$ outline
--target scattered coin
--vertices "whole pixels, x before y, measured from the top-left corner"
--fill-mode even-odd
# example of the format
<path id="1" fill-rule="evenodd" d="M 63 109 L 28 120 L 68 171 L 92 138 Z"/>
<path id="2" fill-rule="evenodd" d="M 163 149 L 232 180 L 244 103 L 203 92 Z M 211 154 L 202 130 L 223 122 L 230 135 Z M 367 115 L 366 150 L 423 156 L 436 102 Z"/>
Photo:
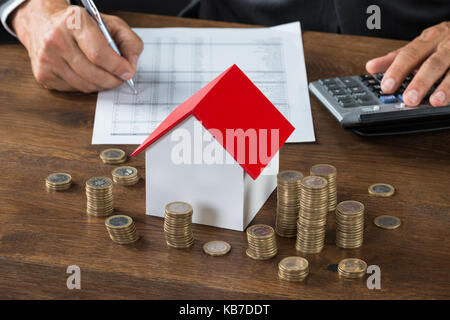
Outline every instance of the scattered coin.
<path id="1" fill-rule="evenodd" d="M 389 197 L 395 194 L 395 189 L 392 185 L 381 183 L 377 183 L 372 185 L 371 185 L 368 190 L 369 194 L 376 196 L 383 197 Z"/>
<path id="2" fill-rule="evenodd" d="M 323 248 L 325 240 L 325 235 L 326 219 L 328 211 L 328 183 L 325 178 L 318 176 L 308 176 L 302 179 L 301 184 L 302 189 L 301 192 L 299 217 L 297 223 L 297 230 L 296 249 L 302 252 L 312 254 L 321 252 Z"/>
<path id="3" fill-rule="evenodd" d="M 374 222 L 376 226 L 384 229 L 394 229 L 398 228 L 401 224 L 401 220 L 398 218 L 394 216 L 384 215 L 383 215 L 376 217 L 374 220 Z"/>
<path id="4" fill-rule="evenodd" d="M 303 173 L 296 171 L 290 170 L 280 172 L 277 177 L 278 184 L 277 191 L 277 203 L 276 226 L 275 230 L 277 234 L 283 237 L 295 237 L 297 233 L 297 221 L 300 208 L 301 180 L 303 177 Z"/>
<path id="5" fill-rule="evenodd" d="M 248 243 L 248 247 L 246 251 L 247 256 L 253 259 L 258 260 L 266 260 L 271 258 L 275 256 L 278 252 L 274 229 L 270 226 L 261 224 L 259 224 L 248 227 L 246 231 Z"/>
<path id="6" fill-rule="evenodd" d="M 93 177 L 86 182 L 87 209 L 87 214 L 93 216 L 108 216 L 112 214 L 114 210 L 113 201 L 113 184 L 110 178 L 102 177 Z"/>
<path id="7" fill-rule="evenodd" d="M 226 255 L 231 249 L 231 245 L 224 241 L 211 241 L 204 244 L 203 249 L 206 254 L 213 256 L 221 256 Z"/>
<path id="8" fill-rule="evenodd" d="M 297 282 L 302 281 L 308 276 L 309 270 L 309 265 L 308 261 L 304 258 L 296 256 L 292 256 L 282 259 L 279 263 L 279 269 L 278 274 L 280 279 L 288 281 L 293 281 Z"/>
<path id="9" fill-rule="evenodd" d="M 187 248 L 193 245 L 194 241 L 193 233 L 191 227 L 192 223 L 192 219 L 193 209 L 191 205 L 185 202 L 173 202 L 166 205 L 165 210 L 165 214 L 164 227 L 166 243 L 170 246 L 176 248 Z"/>
<path id="10" fill-rule="evenodd" d="M 138 172 L 136 168 L 128 166 L 124 166 L 116 168 L 112 171 L 113 181 L 118 184 L 125 186 L 129 186 L 137 184 L 139 180 Z"/>
<path id="11" fill-rule="evenodd" d="M 136 242 L 140 238 L 136 230 L 135 225 L 131 217 L 124 215 L 113 215 L 115 216 L 108 217 L 105 221 L 105 225 L 111 239 L 115 242 L 119 244 L 128 244 Z"/>
<path id="12" fill-rule="evenodd" d="M 72 183 L 72 178 L 70 174 L 64 173 L 53 173 L 46 177 L 46 181 L 45 181 L 47 189 L 53 191 L 61 191 L 66 190 L 70 188 Z"/>
<path id="13" fill-rule="evenodd" d="M 118 164 L 123 163 L 127 160 L 127 156 L 125 152 L 123 150 L 114 148 L 112 149 L 107 149 L 101 152 L 100 157 L 104 163 L 109 164 Z"/>
<path id="14" fill-rule="evenodd" d="M 315 176 L 320 176 L 325 178 L 328 182 L 328 212 L 331 212 L 335 210 L 337 203 L 337 170 L 334 166 L 327 164 L 318 164 L 311 167 L 310 171 L 310 175 Z"/>
<path id="15" fill-rule="evenodd" d="M 341 248 L 358 248 L 363 244 L 364 222 L 364 205 L 358 201 L 348 200 L 339 203 L 336 208 L 336 245 Z"/>
<path id="16" fill-rule="evenodd" d="M 367 266 L 366 262 L 360 259 L 356 258 L 347 258 L 339 262 L 338 267 L 338 272 L 340 276 L 347 278 L 360 278 L 364 276 L 366 272 Z"/>

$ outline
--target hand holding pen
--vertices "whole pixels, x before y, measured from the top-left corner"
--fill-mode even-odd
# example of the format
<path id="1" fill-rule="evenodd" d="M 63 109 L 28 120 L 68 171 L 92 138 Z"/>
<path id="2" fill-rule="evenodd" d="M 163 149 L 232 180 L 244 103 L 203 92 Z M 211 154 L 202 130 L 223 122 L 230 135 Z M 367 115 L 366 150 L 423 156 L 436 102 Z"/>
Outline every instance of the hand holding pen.
<path id="1" fill-rule="evenodd" d="M 78 6 L 69 6 L 65 0 L 29 0 L 20 7 L 12 18 L 12 24 L 19 39 L 27 48 L 31 61 L 33 73 L 38 82 L 46 88 L 62 91 L 78 91 L 89 93 L 117 87 L 125 81 L 132 79 L 136 71 L 138 58 L 143 49 L 142 41 L 123 20 L 117 17 L 108 15 L 102 15 L 103 20 L 122 55 L 117 54 L 108 42 L 96 22 L 85 9 Z"/>

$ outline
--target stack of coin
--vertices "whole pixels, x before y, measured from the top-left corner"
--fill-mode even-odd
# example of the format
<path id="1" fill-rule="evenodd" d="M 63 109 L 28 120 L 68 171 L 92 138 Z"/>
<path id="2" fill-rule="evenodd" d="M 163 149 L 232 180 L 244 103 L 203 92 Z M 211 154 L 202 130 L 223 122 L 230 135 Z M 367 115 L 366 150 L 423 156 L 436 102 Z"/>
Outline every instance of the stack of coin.
<path id="1" fill-rule="evenodd" d="M 336 212 L 336 246 L 343 248 L 357 248 L 361 246 L 363 242 L 364 222 L 364 205 L 357 201 L 350 200 L 341 202 L 337 205 Z"/>
<path id="2" fill-rule="evenodd" d="M 310 254 L 322 252 L 325 240 L 326 220 L 328 209 L 328 184 L 325 178 L 317 176 L 307 176 L 301 180 L 302 189 L 301 193 L 300 210 L 299 217 L 297 223 L 297 232 L 296 249 L 299 251 Z"/>
<path id="3" fill-rule="evenodd" d="M 113 181 L 118 184 L 120 185 L 127 186 L 136 185 L 139 180 L 138 172 L 136 168 L 128 166 L 123 166 L 117 168 L 112 171 Z"/>
<path id="4" fill-rule="evenodd" d="M 304 175 L 300 172 L 291 170 L 289 171 L 283 171 L 278 174 L 277 179 L 278 183 L 277 192 L 277 202 L 276 229 L 277 234 L 283 237 L 295 237 L 297 233 L 297 219 L 300 208 L 301 180 Z"/>
<path id="5" fill-rule="evenodd" d="M 247 228 L 248 249 L 246 250 L 246 254 L 251 258 L 257 260 L 266 260 L 271 258 L 275 256 L 278 252 L 274 229 L 270 226 L 261 224 L 257 224 Z"/>
<path id="6" fill-rule="evenodd" d="M 46 186 L 48 190 L 55 191 L 61 191 L 69 189 L 71 187 L 72 179 L 70 175 L 66 173 L 54 173 L 47 176 L 46 181 Z"/>
<path id="7" fill-rule="evenodd" d="M 185 248 L 190 247 L 194 243 L 194 239 L 192 229 L 191 230 L 193 209 L 191 205 L 187 203 L 183 202 L 173 202 L 166 205 L 165 210 L 165 214 L 164 227 L 166 243 L 170 246 L 176 248 Z"/>
<path id="8" fill-rule="evenodd" d="M 367 265 L 365 261 L 355 258 L 348 258 L 339 262 L 338 267 L 338 272 L 340 276 L 347 278 L 362 278 L 365 274 L 367 269 Z"/>
<path id="9" fill-rule="evenodd" d="M 331 165 L 327 164 L 319 164 L 311 167 L 310 172 L 311 175 L 324 177 L 328 182 L 328 211 L 333 213 L 336 208 L 337 202 L 337 171 L 335 167 Z"/>
<path id="10" fill-rule="evenodd" d="M 111 179 L 104 177 L 93 177 L 86 182 L 87 209 L 87 214 L 93 216 L 107 216 L 111 215 L 114 209 L 113 204 L 113 185 Z"/>
<path id="11" fill-rule="evenodd" d="M 301 257 L 296 256 L 293 256 L 282 259 L 279 264 L 279 270 L 278 274 L 280 279 L 291 281 L 299 282 L 304 280 L 308 276 L 309 270 L 309 264 L 307 260 Z"/>
<path id="12" fill-rule="evenodd" d="M 100 157 L 104 163 L 109 164 L 118 164 L 123 163 L 127 160 L 127 156 L 125 152 L 123 150 L 119 149 L 107 149 L 103 151 L 102 151 L 100 155 Z"/>
<path id="13" fill-rule="evenodd" d="M 113 215 L 115 216 L 108 217 L 105 221 L 105 225 L 109 234 L 110 238 L 115 242 L 119 244 L 128 244 L 136 242 L 140 238 L 136 230 L 135 225 L 131 217 L 124 215 Z"/>

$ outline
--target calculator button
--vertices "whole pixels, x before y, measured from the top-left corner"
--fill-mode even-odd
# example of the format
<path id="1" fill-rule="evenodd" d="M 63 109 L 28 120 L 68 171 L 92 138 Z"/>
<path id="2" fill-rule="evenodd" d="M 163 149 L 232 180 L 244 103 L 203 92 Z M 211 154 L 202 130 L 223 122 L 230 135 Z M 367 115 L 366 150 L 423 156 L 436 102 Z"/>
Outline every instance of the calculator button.
<path id="1" fill-rule="evenodd" d="M 403 101 L 402 94 L 398 94 L 397 97 L 398 100 L 403 103 Z"/>
<path id="2" fill-rule="evenodd" d="M 344 95 L 336 95 L 334 96 L 338 101 L 347 99 L 351 99 L 351 96 L 347 94 L 342 94 Z"/>
<path id="3" fill-rule="evenodd" d="M 345 108 L 354 107 L 358 106 L 354 100 L 350 98 L 351 99 L 345 99 L 339 100 L 339 104 L 343 107 Z"/>
<path id="4" fill-rule="evenodd" d="M 332 84 L 336 84 L 336 80 L 332 79 L 323 79 L 319 80 L 320 83 L 324 85 Z"/>
<path id="5" fill-rule="evenodd" d="M 364 74 L 366 75 L 360 75 L 360 79 L 364 81 L 367 80 L 373 79 L 373 76 L 369 74 Z"/>
<path id="6" fill-rule="evenodd" d="M 379 82 L 377 80 L 373 79 L 369 79 L 369 80 L 364 81 L 365 84 L 369 86 L 378 85 L 379 85 Z"/>
<path id="7" fill-rule="evenodd" d="M 381 89 L 381 88 L 380 84 L 377 83 L 376 85 L 370 86 L 371 89 L 375 91 L 375 90 L 380 91 Z"/>
<path id="8" fill-rule="evenodd" d="M 363 97 L 358 97 L 357 100 L 361 105 L 373 105 L 377 104 L 377 101 L 376 101 L 369 96 L 361 96 Z"/>
<path id="9" fill-rule="evenodd" d="M 395 96 L 393 95 L 383 95 L 379 97 L 380 101 L 384 104 L 394 103 L 398 101 L 397 100 Z"/>
<path id="10" fill-rule="evenodd" d="M 340 86 L 337 84 L 329 84 L 327 85 L 324 86 L 328 89 L 328 91 L 332 92 L 331 91 L 333 90 L 340 89 Z"/>
<path id="11" fill-rule="evenodd" d="M 353 87 L 346 88 L 352 93 L 360 93 L 365 92 L 363 88 L 359 86 L 355 86 Z"/>
<path id="12" fill-rule="evenodd" d="M 376 75 L 375 73 L 375 78 L 380 81 L 381 81 L 384 75 L 384 73 L 377 73 Z"/>
<path id="13" fill-rule="evenodd" d="M 330 93 L 335 96 L 338 95 L 342 95 L 346 94 L 346 91 L 343 89 L 339 89 L 341 88 L 337 89 L 330 90 Z"/>
<path id="14" fill-rule="evenodd" d="M 345 78 L 341 78 L 341 80 L 347 88 L 348 87 L 358 86 L 358 82 L 352 78 L 350 77 L 343 77 Z"/>

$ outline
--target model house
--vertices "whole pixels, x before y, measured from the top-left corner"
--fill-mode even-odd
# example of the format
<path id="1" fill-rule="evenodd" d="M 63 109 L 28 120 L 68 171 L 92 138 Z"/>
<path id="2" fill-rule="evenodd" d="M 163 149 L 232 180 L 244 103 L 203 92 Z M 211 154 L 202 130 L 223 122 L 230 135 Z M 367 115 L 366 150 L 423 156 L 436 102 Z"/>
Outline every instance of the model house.
<path id="1" fill-rule="evenodd" d="M 146 214 L 164 217 L 164 208 L 167 203 L 175 201 L 186 201 L 194 207 L 193 222 L 203 224 L 242 231 L 248 225 L 276 187 L 279 162 L 279 150 L 292 132 L 294 128 L 277 109 L 237 66 L 233 65 L 176 108 L 160 125 L 131 155 L 135 156 L 145 149 L 146 155 Z"/>

